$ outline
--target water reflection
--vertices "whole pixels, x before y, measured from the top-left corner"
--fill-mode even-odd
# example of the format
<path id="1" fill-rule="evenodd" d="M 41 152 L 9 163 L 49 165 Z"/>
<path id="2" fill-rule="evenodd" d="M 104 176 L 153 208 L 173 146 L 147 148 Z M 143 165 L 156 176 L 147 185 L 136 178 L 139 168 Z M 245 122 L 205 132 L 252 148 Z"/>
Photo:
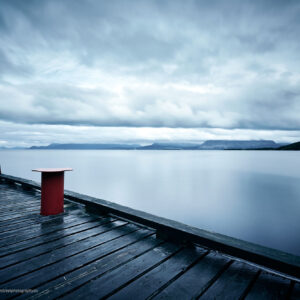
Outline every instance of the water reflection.
<path id="1" fill-rule="evenodd" d="M 44 167 L 74 167 L 74 172 L 66 174 L 65 188 L 98 197 L 179 221 L 197 227 L 221 233 L 300 255 L 300 242 L 299 238 L 300 226 L 299 218 L 300 206 L 300 152 L 254 151 L 73 151 L 40 151 L 1 151 L 0 156 L 3 172 L 39 181 L 39 175 L 31 172 L 31 168 Z"/>

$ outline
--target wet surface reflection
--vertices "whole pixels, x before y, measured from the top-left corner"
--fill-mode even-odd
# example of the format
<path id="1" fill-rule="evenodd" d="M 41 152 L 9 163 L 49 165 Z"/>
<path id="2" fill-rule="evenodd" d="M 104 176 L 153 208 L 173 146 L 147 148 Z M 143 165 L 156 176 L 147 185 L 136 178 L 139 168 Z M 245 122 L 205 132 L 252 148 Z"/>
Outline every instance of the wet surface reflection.
<path id="1" fill-rule="evenodd" d="M 67 189 L 94 196 L 172 219 L 197 227 L 300 255 L 300 152 L 256 151 L 119 151 L 33 150 L 31 151 L 1 151 L 0 155 L 3 173 L 14 175 L 39 181 L 39 175 L 31 172 L 31 169 L 41 167 L 73 167 L 75 172 L 66 174 L 65 185 Z"/>

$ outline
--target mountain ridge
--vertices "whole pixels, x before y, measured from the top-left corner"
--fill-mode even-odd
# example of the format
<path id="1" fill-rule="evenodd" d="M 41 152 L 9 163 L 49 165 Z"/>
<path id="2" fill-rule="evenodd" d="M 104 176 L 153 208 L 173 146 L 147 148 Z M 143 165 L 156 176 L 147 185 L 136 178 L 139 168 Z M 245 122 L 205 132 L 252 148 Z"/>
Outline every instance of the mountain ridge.
<path id="1" fill-rule="evenodd" d="M 36 149 L 41 150 L 45 149 L 46 150 L 273 150 L 277 149 L 282 150 L 287 150 L 283 148 L 289 145 L 285 143 L 277 143 L 272 140 L 208 140 L 202 143 L 195 143 L 165 142 L 155 142 L 149 145 L 144 146 L 139 144 L 104 144 L 89 143 L 67 143 L 65 144 L 53 143 L 46 146 L 32 146 L 28 149 L 34 150 Z"/>
<path id="2" fill-rule="evenodd" d="M 300 141 L 295 143 L 294 143 L 283 146 L 280 147 L 279 150 L 298 150 L 299 152 L 300 148 Z"/>

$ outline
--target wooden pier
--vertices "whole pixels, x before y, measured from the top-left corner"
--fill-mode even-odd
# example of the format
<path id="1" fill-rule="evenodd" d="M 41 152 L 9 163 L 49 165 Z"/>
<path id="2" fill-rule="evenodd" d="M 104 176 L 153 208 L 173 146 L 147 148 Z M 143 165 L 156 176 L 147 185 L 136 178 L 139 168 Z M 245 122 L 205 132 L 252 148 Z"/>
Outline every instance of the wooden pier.
<path id="1" fill-rule="evenodd" d="M 39 299 L 145 299 L 300 299 L 300 257 L 202 230 L 102 200 L 71 192 L 65 190 L 65 213 L 54 216 L 40 216 L 40 185 L 31 181 L 2 174 L 0 178 L 0 299 Z"/>

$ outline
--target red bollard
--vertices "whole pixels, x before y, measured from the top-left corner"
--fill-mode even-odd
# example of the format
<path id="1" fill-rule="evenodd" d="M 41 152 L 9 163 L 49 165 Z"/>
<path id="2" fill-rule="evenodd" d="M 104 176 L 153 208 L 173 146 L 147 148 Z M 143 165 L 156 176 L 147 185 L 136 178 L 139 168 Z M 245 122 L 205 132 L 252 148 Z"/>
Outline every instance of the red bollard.
<path id="1" fill-rule="evenodd" d="M 41 215 L 47 216 L 48 215 L 54 215 L 59 214 L 64 212 L 64 172 L 73 170 L 70 168 L 62 168 L 54 169 L 51 168 L 47 169 L 35 169 L 31 171 L 42 172 L 41 195 Z"/>

